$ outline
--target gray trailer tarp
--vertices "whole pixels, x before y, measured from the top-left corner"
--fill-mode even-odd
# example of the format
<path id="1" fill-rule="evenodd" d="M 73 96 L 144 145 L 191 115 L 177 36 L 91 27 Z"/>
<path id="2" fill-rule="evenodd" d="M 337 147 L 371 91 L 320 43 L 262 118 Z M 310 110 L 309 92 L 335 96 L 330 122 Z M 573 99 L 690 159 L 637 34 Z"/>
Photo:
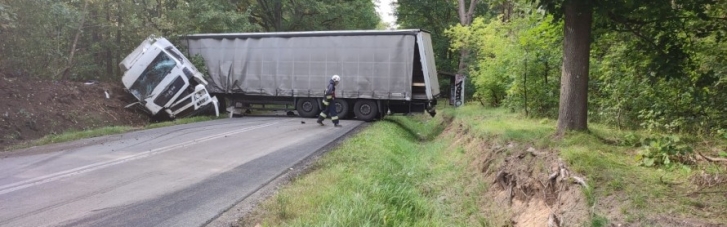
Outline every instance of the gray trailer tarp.
<path id="1" fill-rule="evenodd" d="M 201 55 L 204 59 L 211 78 L 208 88 L 211 93 L 232 93 L 253 95 L 308 97 L 322 97 L 329 78 L 333 75 L 340 75 L 342 80 L 337 90 L 337 98 L 360 98 L 402 100 L 411 100 L 412 76 L 416 33 L 408 33 L 368 33 L 345 35 L 296 35 L 286 36 L 260 36 L 240 34 L 230 34 L 224 35 L 206 34 L 184 36 L 190 56 Z"/>

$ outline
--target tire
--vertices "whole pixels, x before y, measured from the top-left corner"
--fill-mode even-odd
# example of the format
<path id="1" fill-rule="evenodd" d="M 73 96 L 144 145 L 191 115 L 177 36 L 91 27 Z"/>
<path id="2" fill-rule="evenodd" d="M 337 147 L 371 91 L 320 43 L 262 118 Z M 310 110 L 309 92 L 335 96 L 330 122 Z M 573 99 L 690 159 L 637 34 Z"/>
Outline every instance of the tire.
<path id="1" fill-rule="evenodd" d="M 336 99 L 332 102 L 334 102 L 334 105 L 336 105 L 336 112 L 337 112 L 340 119 L 345 119 L 349 111 L 349 106 L 347 101 L 343 99 Z"/>
<path id="2" fill-rule="evenodd" d="M 315 117 L 319 114 L 320 110 L 316 99 L 312 98 L 303 98 L 298 100 L 296 104 L 296 109 L 299 115 L 303 117 L 312 118 L 310 117 Z"/>
<path id="3" fill-rule="evenodd" d="M 372 100 L 358 100 L 354 106 L 354 114 L 356 115 L 357 119 L 365 121 L 371 121 L 375 119 L 379 114 L 378 107 L 376 102 Z"/>

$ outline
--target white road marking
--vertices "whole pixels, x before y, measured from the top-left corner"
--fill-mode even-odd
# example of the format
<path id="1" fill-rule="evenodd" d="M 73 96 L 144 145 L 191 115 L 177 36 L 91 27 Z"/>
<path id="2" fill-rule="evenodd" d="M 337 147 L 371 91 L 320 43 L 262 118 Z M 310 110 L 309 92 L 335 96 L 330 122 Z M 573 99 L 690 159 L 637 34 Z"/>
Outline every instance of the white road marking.
<path id="1" fill-rule="evenodd" d="M 285 121 L 275 122 L 241 129 L 209 136 L 177 144 L 167 146 L 150 150 L 149 151 L 112 160 L 92 164 L 64 171 L 46 175 L 6 185 L 0 186 L 0 195 L 6 194 L 15 191 L 41 184 L 50 182 L 88 172 L 123 163 L 130 161 L 148 157 L 159 154 L 179 148 L 196 144 L 224 137 L 274 125 Z"/>

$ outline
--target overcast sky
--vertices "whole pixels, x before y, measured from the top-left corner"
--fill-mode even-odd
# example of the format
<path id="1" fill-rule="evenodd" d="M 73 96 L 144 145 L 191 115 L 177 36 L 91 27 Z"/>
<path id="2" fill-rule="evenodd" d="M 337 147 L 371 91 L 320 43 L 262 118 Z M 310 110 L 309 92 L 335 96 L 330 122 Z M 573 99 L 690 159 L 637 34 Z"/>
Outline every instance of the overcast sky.
<path id="1" fill-rule="evenodd" d="M 393 10 L 391 4 L 391 3 L 396 1 L 397 0 L 372 0 L 376 3 L 378 1 L 377 6 L 377 10 L 382 18 L 383 21 L 392 25 L 395 24 L 396 20 L 393 14 Z"/>

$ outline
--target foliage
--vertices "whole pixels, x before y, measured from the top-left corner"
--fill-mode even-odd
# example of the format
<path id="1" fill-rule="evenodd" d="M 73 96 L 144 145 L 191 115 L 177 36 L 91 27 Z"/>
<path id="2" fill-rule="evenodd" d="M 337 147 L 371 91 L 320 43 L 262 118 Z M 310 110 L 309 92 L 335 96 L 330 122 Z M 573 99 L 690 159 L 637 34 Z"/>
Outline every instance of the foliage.
<path id="1" fill-rule="evenodd" d="M 427 116 L 393 116 L 373 124 L 365 130 L 345 141 L 314 164 L 314 171 L 301 177 L 282 189 L 272 198 L 262 203 L 259 207 L 265 211 L 255 217 L 247 217 L 242 226 L 260 224 L 266 226 L 468 226 L 481 225 L 487 221 L 479 211 L 478 197 L 486 187 L 481 179 L 467 175 L 467 165 L 471 160 L 468 155 L 450 148 L 451 141 L 436 141 L 445 121 L 442 115 L 450 114 L 446 111 L 433 119 Z"/>
<path id="2" fill-rule="evenodd" d="M 195 33 L 213 33 L 236 32 L 249 32 L 261 30 L 260 26 L 249 21 L 251 14 L 251 10 L 241 11 L 236 11 L 233 4 L 226 0 L 190 0 L 187 4 L 181 5 L 169 11 L 166 17 L 156 18 L 155 23 L 158 24 L 161 30 L 170 35 L 179 35 Z"/>
<path id="3" fill-rule="evenodd" d="M 645 129 L 651 132 L 693 132 L 702 135 L 714 135 L 727 129 L 727 115 L 723 114 L 727 107 L 727 89 L 724 85 L 727 77 L 727 43 L 723 40 L 727 32 L 726 23 L 722 23 L 727 17 L 727 3 L 697 0 L 672 5 L 653 2 L 641 3 L 630 1 L 607 1 L 591 5 L 595 8 L 590 69 L 588 117 L 591 121 L 605 123 L 628 129 Z M 486 16 L 476 20 L 469 27 L 453 26 L 447 30 L 447 37 L 451 39 L 451 50 L 466 46 L 474 49 L 469 70 L 475 89 L 475 97 L 484 103 L 494 106 L 504 106 L 538 117 L 557 117 L 562 58 L 563 26 L 560 13 L 562 1 L 542 1 L 532 6 L 526 1 L 503 1 L 510 4 L 511 10 L 492 12 L 500 14 L 494 18 Z"/>
<path id="4" fill-rule="evenodd" d="M 176 35 L 195 33 L 274 31 L 350 29 L 375 29 L 379 22 L 373 2 L 366 0 L 345 1 L 341 0 L 314 1 L 310 0 L 273 1 L 237 0 L 175 0 L 153 1 L 122 1 L 100 0 L 85 1 L 71 0 L 0 0 L 0 54 L 0 72 L 9 76 L 80 80 L 91 79 L 116 81 L 121 74 L 117 64 L 144 39 L 150 35 L 165 36 L 173 40 Z M 287 23 L 278 29 L 269 29 L 259 18 L 262 3 L 278 2 L 284 11 L 276 12 Z M 68 69 L 68 78 L 60 78 Z"/>
<path id="5" fill-rule="evenodd" d="M 672 167 L 646 168 L 639 166 L 639 161 L 634 158 L 634 147 L 613 143 L 629 136 L 635 138 L 635 144 L 640 143 L 643 132 L 619 129 L 600 123 L 592 123 L 589 127 L 590 132 L 573 132 L 560 140 L 553 140 L 552 135 L 555 129 L 553 120 L 543 120 L 524 117 L 522 113 L 513 113 L 505 108 L 485 108 L 474 105 L 457 108 L 453 125 L 460 125 L 467 134 L 459 137 L 464 140 L 470 136 L 486 138 L 487 144 L 523 144 L 544 150 L 556 151 L 571 172 L 584 177 L 591 189 L 587 198 L 593 213 L 592 222 L 604 222 L 603 218 L 629 226 L 637 226 L 670 225 L 669 222 L 654 222 L 663 219 L 663 213 L 669 213 L 677 220 L 691 220 L 700 223 L 727 223 L 727 215 L 714 215 L 716 211 L 722 214 L 727 211 L 727 197 L 719 193 L 693 194 L 696 186 L 689 182 L 690 177 L 698 176 L 704 172 L 712 174 L 725 174 L 727 170 L 721 164 L 702 162 L 695 164 L 683 165 L 673 162 L 680 159 L 670 158 Z M 693 149 L 703 151 L 713 149 L 715 145 L 724 143 L 719 139 L 692 144 L 688 139 L 691 135 L 680 134 L 678 143 L 671 138 L 663 138 L 659 136 L 645 136 L 644 142 L 654 140 L 670 141 L 674 145 L 693 145 Z M 726 183 L 702 192 L 727 190 Z M 655 202 L 661 206 L 652 206 Z M 591 203 L 591 195 L 595 202 Z M 475 169 L 479 174 L 481 169 Z"/>
<path id="6" fill-rule="evenodd" d="M 238 8 L 251 10 L 251 19 L 254 23 L 259 25 L 266 31 L 290 31 L 313 30 L 335 30 L 358 29 L 374 29 L 381 21 L 376 13 L 373 1 L 367 0 L 260 0 L 255 1 L 237 1 Z"/>
<path id="7" fill-rule="evenodd" d="M 452 26 L 459 24 L 458 9 L 457 0 L 397 0 L 396 15 L 399 28 L 407 29 L 408 28 L 423 29 L 431 32 L 434 52 L 438 71 L 453 73 L 457 73 L 460 56 L 459 51 L 451 50 L 449 45 L 453 37 L 445 36 L 445 30 Z M 485 2 L 481 2 L 475 6 L 474 14 L 480 17 L 487 18 L 491 18 L 495 16 L 494 11 L 490 8 L 495 6 Z M 468 78 L 465 89 L 466 98 L 471 98 L 476 89 Z M 449 87 L 449 82 L 448 78 L 441 78 L 440 83 L 442 88 Z M 471 61 L 471 59 L 466 59 L 466 61 Z"/>
<path id="8" fill-rule="evenodd" d="M 2 34 L 2 31 L 5 29 L 11 28 L 15 26 L 15 24 L 16 16 L 8 6 L 1 3 L 0 4 L 0 34 Z"/>
<path id="9" fill-rule="evenodd" d="M 502 17 L 487 21 L 483 18 L 478 18 L 473 21 L 472 25 L 467 27 L 455 26 L 445 33 L 453 39 L 452 48 L 467 46 L 473 50 L 476 62 L 470 70 L 470 74 L 476 89 L 475 97 L 493 106 L 505 105 L 513 109 L 523 109 L 528 113 L 532 112 L 539 116 L 555 116 L 558 99 L 558 87 L 561 61 L 560 56 L 560 50 L 557 45 L 562 39 L 557 33 L 562 30 L 562 23 L 552 23 L 551 19 L 536 12 L 532 12 L 503 23 Z"/>
<path id="10" fill-rule="evenodd" d="M 677 136 L 663 136 L 655 138 L 651 137 L 642 139 L 641 143 L 644 147 L 638 153 L 637 159 L 638 159 L 640 165 L 649 167 L 654 166 L 666 166 L 668 167 L 677 162 L 683 162 L 689 158 L 687 156 L 693 152 L 693 150 L 691 146 L 683 141 Z"/>

